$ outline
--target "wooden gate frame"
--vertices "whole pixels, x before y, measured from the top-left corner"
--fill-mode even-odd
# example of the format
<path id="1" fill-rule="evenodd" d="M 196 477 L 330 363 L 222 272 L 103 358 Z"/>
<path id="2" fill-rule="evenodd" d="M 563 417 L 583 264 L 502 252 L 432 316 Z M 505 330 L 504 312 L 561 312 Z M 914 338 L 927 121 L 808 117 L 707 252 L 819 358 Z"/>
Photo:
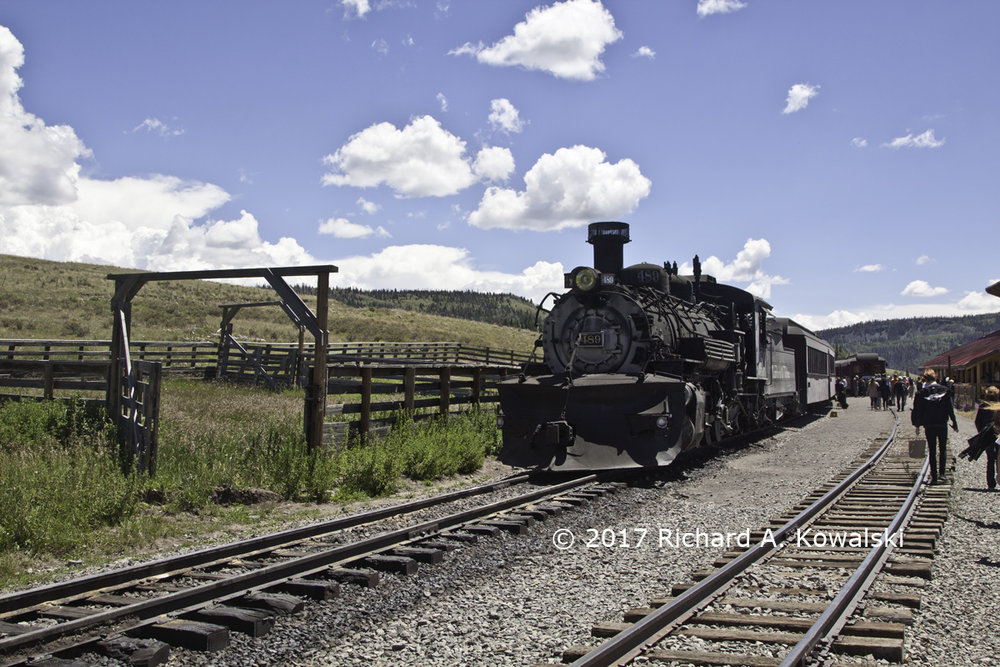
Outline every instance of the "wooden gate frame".
<path id="1" fill-rule="evenodd" d="M 326 406 L 328 372 L 326 360 L 326 353 L 329 340 L 328 325 L 328 308 L 329 276 L 339 270 L 331 264 L 300 267 L 283 267 L 161 272 L 144 272 L 121 274 L 108 274 L 107 279 L 115 281 L 115 292 L 111 301 L 113 323 L 110 356 L 111 365 L 106 402 L 109 414 L 117 416 L 122 415 L 123 408 L 134 410 L 128 407 L 122 396 L 123 365 L 127 363 L 131 322 L 132 300 L 146 283 L 155 281 L 236 279 L 261 278 L 268 282 L 281 299 L 283 306 L 297 324 L 305 326 L 314 336 L 316 361 L 310 383 L 306 388 L 304 415 L 304 430 L 310 450 L 318 449 L 322 445 L 323 428 Z M 289 276 L 317 276 L 317 305 L 315 314 L 283 279 Z M 133 448 L 142 444 L 126 429 L 125 438 L 133 441 L 125 444 Z"/>

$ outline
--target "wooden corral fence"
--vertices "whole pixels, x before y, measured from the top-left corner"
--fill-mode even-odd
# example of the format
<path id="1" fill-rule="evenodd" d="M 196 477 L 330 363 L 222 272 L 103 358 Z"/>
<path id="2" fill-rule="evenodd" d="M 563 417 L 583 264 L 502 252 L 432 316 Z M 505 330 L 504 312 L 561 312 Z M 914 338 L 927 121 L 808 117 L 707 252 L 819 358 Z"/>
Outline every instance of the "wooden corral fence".
<path id="1" fill-rule="evenodd" d="M 440 365 L 436 364 L 414 365 L 360 365 L 329 366 L 328 395 L 359 396 L 359 401 L 327 405 L 327 415 L 356 415 L 356 420 L 344 422 L 326 422 L 324 441 L 340 446 L 359 434 L 362 441 L 371 433 L 384 433 L 392 426 L 398 412 L 405 411 L 416 420 L 484 404 L 495 403 L 498 399 L 496 390 L 499 382 L 509 374 L 517 372 L 513 366 Z M 387 396 L 385 400 L 374 401 L 373 396 Z"/>
<path id="2" fill-rule="evenodd" d="M 28 397 L 36 397 L 50 400 L 56 397 L 56 390 L 76 392 L 85 391 L 106 392 L 109 364 L 107 360 L 49 360 L 0 358 L 0 387 L 15 390 L 16 393 L 0 392 L 0 399 L 17 400 Z M 95 400 L 102 403 L 104 398 Z"/>

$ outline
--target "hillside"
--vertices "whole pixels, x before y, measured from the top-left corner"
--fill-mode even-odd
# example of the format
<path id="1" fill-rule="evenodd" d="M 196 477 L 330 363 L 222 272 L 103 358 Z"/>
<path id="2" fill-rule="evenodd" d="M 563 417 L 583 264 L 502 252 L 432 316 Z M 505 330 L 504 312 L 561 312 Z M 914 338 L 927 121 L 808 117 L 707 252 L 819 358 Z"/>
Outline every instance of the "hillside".
<path id="1" fill-rule="evenodd" d="M 889 368 L 916 372 L 921 364 L 950 349 L 1000 329 L 1000 312 L 959 317 L 933 317 L 875 321 L 817 331 L 819 335 L 838 348 L 838 359 L 860 352 L 875 352 L 885 359 Z"/>
<path id="2" fill-rule="evenodd" d="M 51 261 L 0 254 L 0 338 L 109 339 L 111 334 L 110 300 L 114 283 L 105 277 L 110 273 L 123 273 L 129 270 L 103 265 Z M 531 330 L 380 305 L 373 302 L 360 309 L 331 299 L 329 321 L 330 341 L 452 341 L 530 353 L 537 335 Z M 277 300 L 271 288 L 248 287 L 204 281 L 150 282 L 133 301 L 133 340 L 212 340 L 217 334 L 221 318 L 220 304 Z M 279 307 L 244 308 L 234 320 L 234 333 L 238 338 L 261 341 L 290 342 L 297 339 L 297 331 Z M 302 297 L 307 304 L 315 304 L 314 295 Z"/>
<path id="3" fill-rule="evenodd" d="M 348 306 L 359 308 L 395 308 L 461 319 L 492 323 L 504 326 L 535 330 L 536 305 L 524 298 L 509 294 L 484 293 L 469 291 L 425 290 L 362 290 L 355 288 L 331 288 L 330 297 Z M 301 293 L 315 294 L 315 289 L 302 288 Z"/>

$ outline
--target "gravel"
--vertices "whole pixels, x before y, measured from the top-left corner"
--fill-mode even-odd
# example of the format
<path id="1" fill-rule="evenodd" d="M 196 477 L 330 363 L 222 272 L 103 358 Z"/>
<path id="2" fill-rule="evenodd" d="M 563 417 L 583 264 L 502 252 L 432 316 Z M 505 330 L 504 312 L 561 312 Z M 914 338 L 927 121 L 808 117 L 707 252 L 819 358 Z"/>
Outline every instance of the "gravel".
<path id="1" fill-rule="evenodd" d="M 456 549 L 438 566 L 422 566 L 417 576 L 385 576 L 376 590 L 344 586 L 342 598 L 323 603 L 309 603 L 303 613 L 279 619 L 270 635 L 256 640 L 234 633 L 231 647 L 213 654 L 174 649 L 167 665 L 422 665 L 527 665 L 556 661 L 564 648 L 596 642 L 588 635 L 592 624 L 622 621 L 622 612 L 669 593 L 672 584 L 690 581 L 690 573 L 706 567 L 726 549 L 715 546 L 671 546 L 677 534 L 737 534 L 763 526 L 851 462 L 871 444 L 887 437 L 892 425 L 890 413 L 871 411 L 856 400 L 852 407 L 719 456 L 645 488 L 627 488 L 531 527 L 527 536 L 502 535 Z M 950 520 L 946 525 L 934 574 L 914 627 L 907 631 L 906 652 L 914 664 L 993 664 L 1000 642 L 987 625 L 1000 590 L 997 520 L 992 510 L 1000 495 L 985 493 L 984 461 L 973 464 L 959 460 Z M 972 419 L 964 419 L 952 441 L 956 445 L 972 435 Z M 573 536 L 569 548 L 556 548 L 555 541 Z M 906 425 L 900 436 L 912 433 Z"/>

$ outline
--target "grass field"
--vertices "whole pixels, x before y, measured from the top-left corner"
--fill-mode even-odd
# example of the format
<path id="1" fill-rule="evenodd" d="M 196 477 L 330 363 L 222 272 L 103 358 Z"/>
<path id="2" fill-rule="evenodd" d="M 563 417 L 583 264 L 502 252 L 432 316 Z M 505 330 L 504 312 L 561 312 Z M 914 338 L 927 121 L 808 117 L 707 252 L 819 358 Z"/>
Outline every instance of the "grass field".
<path id="1" fill-rule="evenodd" d="M 417 422 L 399 414 L 397 427 L 387 439 L 333 451 L 308 452 L 302 432 L 303 393 L 299 390 L 273 392 L 190 380 L 166 379 L 162 392 L 157 476 L 150 478 L 125 471 L 118 460 L 116 438 L 103 416 L 73 402 L 25 402 L 0 404 L 0 588 L 34 581 L 45 571 L 155 552 L 158 548 L 200 544 L 235 526 L 258 530 L 321 512 L 319 503 L 344 502 L 391 493 L 404 484 L 423 483 L 476 470 L 495 449 L 498 437 L 492 410 Z M 113 267 L 56 262 L 0 255 L 0 339 L 110 339 L 112 282 L 105 275 L 124 271 Z M 214 340 L 221 317 L 220 304 L 275 300 L 272 290 L 201 281 L 149 283 L 133 302 L 133 340 Z M 531 331 L 416 312 L 373 307 L 355 308 L 330 302 L 330 341 L 452 341 L 524 352 L 531 351 L 536 334 Z M 293 342 L 298 332 L 278 307 L 246 309 L 236 318 L 234 335 L 247 340 Z"/>
<path id="2" fill-rule="evenodd" d="M 405 479 L 426 482 L 478 470 L 486 456 L 495 453 L 498 436 L 492 411 L 474 411 L 415 423 L 400 415 L 398 427 L 384 439 L 331 451 L 308 452 L 301 428 L 302 400 L 301 391 L 269 392 L 225 384 L 186 380 L 167 380 L 162 393 L 159 465 L 154 479 L 123 470 L 118 459 L 116 438 L 99 411 L 89 410 L 80 402 L 19 402 L 0 404 L 0 585 L 32 579 L 29 562 L 66 560 L 99 562 L 144 551 L 157 542 L 196 542 L 222 524 L 258 523 L 286 501 L 300 502 L 303 513 L 314 503 L 345 502 L 393 493 Z"/>

